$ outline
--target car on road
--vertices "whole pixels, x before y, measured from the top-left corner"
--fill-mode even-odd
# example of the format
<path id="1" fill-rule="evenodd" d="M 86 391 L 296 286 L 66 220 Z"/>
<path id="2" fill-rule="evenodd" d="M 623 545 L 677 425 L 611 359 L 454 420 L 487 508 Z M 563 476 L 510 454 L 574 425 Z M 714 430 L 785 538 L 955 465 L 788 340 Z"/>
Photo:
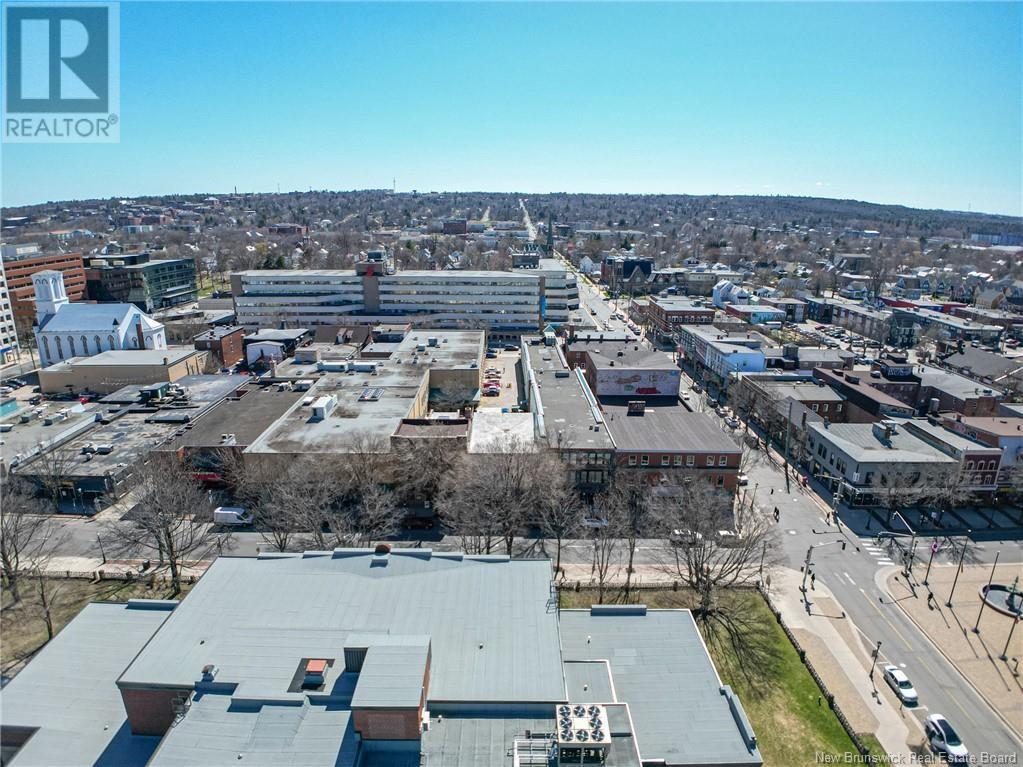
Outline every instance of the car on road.
<path id="1" fill-rule="evenodd" d="M 494 387 L 488 387 L 483 390 L 483 395 L 489 397 L 496 396 L 500 396 L 501 391 L 500 388 Z"/>
<path id="2" fill-rule="evenodd" d="M 703 540 L 703 535 L 697 531 L 681 529 L 674 529 L 669 535 L 669 541 L 673 544 L 679 546 L 690 546 L 695 545 Z"/>
<path id="3" fill-rule="evenodd" d="M 738 478 L 738 486 L 747 486 L 749 482 L 749 477 L 745 474 L 740 474 Z"/>
<path id="4" fill-rule="evenodd" d="M 519 347 L 513 344 L 508 344 L 504 346 L 504 350 L 507 351 L 512 351 L 510 352 L 518 351 Z"/>
<path id="5" fill-rule="evenodd" d="M 883 676 L 885 680 L 899 699 L 906 705 L 915 706 L 918 702 L 918 694 L 907 676 L 902 670 L 891 664 L 883 666 Z"/>
<path id="6" fill-rule="evenodd" d="M 969 762 L 969 752 L 958 735 L 944 716 L 940 714 L 932 714 L 927 717 L 924 725 L 926 737 L 931 748 L 936 754 L 952 763 L 964 764 Z"/>

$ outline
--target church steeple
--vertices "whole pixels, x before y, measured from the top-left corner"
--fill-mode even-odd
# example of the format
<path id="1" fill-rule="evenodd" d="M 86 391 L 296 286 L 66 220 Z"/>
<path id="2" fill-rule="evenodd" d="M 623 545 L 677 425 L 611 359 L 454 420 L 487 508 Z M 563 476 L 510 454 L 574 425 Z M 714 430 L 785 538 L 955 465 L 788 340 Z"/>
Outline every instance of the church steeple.
<path id="1" fill-rule="evenodd" d="M 35 292 L 35 298 L 37 322 L 41 323 L 44 317 L 56 314 L 61 307 L 69 303 L 65 288 L 63 274 L 54 270 L 43 270 L 32 275 Z"/>

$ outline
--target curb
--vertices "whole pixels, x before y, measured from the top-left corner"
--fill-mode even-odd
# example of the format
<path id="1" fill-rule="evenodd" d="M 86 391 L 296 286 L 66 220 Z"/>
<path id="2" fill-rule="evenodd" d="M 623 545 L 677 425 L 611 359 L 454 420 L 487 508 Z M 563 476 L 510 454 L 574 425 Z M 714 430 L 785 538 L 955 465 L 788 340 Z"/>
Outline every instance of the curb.
<path id="1" fill-rule="evenodd" d="M 901 604 L 891 593 L 888 587 L 888 578 L 885 577 L 885 593 L 889 598 L 910 621 L 918 631 L 956 671 L 961 677 L 985 703 L 994 714 L 1007 728 L 1012 739 L 1016 740 L 1023 747 L 1023 732 L 1018 731 L 1008 719 L 998 708 L 994 706 L 986 694 L 979 689 L 966 675 L 957 664 L 929 635 L 926 631 Z"/>

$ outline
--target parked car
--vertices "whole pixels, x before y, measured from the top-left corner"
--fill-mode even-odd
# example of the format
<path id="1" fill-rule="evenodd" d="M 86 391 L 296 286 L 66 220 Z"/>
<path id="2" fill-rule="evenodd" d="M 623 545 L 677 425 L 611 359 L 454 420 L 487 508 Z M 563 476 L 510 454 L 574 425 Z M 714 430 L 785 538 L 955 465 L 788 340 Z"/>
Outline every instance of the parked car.
<path id="1" fill-rule="evenodd" d="M 904 672 L 897 667 L 891 664 L 884 666 L 883 675 L 885 680 L 903 703 L 907 705 L 916 705 L 918 702 L 918 694 L 910 681 Z"/>
<path id="2" fill-rule="evenodd" d="M 674 529 L 669 535 L 669 540 L 672 544 L 680 546 L 690 546 L 696 544 L 703 540 L 703 535 L 696 531 L 681 529 Z"/>
<path id="3" fill-rule="evenodd" d="M 738 486 L 747 486 L 749 481 L 748 475 L 744 474 L 740 474 L 738 478 Z"/>
<path id="4" fill-rule="evenodd" d="M 931 714 L 925 721 L 925 734 L 932 750 L 938 755 L 944 758 L 951 763 L 969 763 L 969 752 L 958 735 L 944 716 L 940 714 Z"/>
<path id="5" fill-rule="evenodd" d="M 504 350 L 507 351 L 518 351 L 519 347 L 513 344 L 508 344 L 504 346 Z"/>
<path id="6" fill-rule="evenodd" d="M 730 428 L 734 429 L 739 427 L 739 421 L 733 416 L 726 416 L 724 419 L 725 424 Z"/>
<path id="7" fill-rule="evenodd" d="M 495 396 L 500 396 L 500 389 L 494 388 L 487 388 L 483 390 L 483 395 L 488 397 Z"/>
<path id="8" fill-rule="evenodd" d="M 492 359 L 497 358 L 498 354 L 497 351 L 493 350 L 489 350 L 486 352 L 486 356 L 488 359 Z"/>
<path id="9" fill-rule="evenodd" d="M 252 523 L 254 518 L 252 514 L 242 507 L 233 507 L 223 506 L 214 509 L 213 516 L 213 521 L 215 525 L 233 526 L 247 525 Z"/>

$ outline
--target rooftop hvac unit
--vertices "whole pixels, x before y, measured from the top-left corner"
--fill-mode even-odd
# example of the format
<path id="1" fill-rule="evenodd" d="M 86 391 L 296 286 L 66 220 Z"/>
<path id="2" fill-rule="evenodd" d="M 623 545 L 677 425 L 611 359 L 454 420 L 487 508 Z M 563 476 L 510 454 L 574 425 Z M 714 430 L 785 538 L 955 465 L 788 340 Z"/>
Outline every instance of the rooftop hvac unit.
<path id="1" fill-rule="evenodd" d="M 559 749 L 567 748 L 574 749 L 585 743 L 588 749 L 605 750 L 611 746 L 610 730 L 607 725 L 607 713 L 604 705 L 562 704 L 557 707 L 556 711 L 558 726 L 558 738 Z"/>

